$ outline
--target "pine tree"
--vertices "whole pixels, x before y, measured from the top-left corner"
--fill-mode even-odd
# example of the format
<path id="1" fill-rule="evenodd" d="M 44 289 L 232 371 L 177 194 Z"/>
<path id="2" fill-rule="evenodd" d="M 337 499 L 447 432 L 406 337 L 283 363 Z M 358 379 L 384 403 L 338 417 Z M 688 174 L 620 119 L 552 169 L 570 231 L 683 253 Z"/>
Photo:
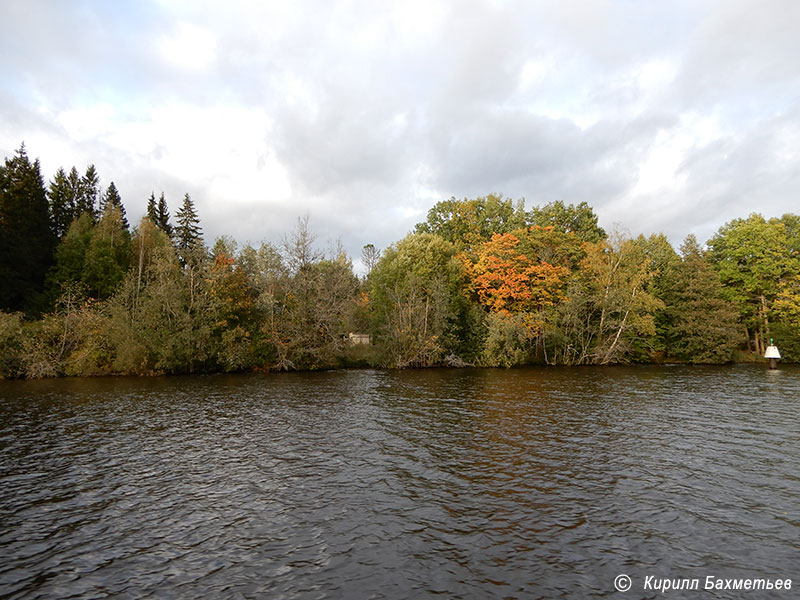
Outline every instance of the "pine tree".
<path id="1" fill-rule="evenodd" d="M 22 310 L 30 313 L 37 311 L 46 272 L 52 260 L 55 241 L 49 216 L 48 204 L 39 161 L 30 162 L 23 143 L 14 157 L 5 159 L 5 164 L 0 167 L 0 283 L 0 309 L 10 311 Z"/>
<path id="2" fill-rule="evenodd" d="M 109 185 L 102 199 L 102 207 L 101 214 L 104 214 L 109 207 L 113 207 L 118 209 L 121 215 L 121 220 L 125 230 L 129 230 L 129 224 L 126 217 L 126 212 L 117 189 L 113 181 Z"/>
<path id="3" fill-rule="evenodd" d="M 199 219 L 189 194 L 186 192 L 181 209 L 176 214 L 178 225 L 175 230 L 175 235 L 177 247 L 181 255 L 185 255 L 186 252 L 201 243 L 202 230 L 199 224 Z"/>
<path id="4" fill-rule="evenodd" d="M 166 234 L 171 237 L 173 234 L 173 228 L 170 222 L 170 215 L 163 191 L 159 199 L 156 212 L 155 224 Z"/>

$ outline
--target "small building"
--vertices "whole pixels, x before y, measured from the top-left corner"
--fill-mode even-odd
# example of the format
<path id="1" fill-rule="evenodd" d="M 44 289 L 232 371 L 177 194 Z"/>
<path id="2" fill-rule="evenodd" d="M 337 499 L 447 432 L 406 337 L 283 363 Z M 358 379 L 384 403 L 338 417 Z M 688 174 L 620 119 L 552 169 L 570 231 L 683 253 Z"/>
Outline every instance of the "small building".
<path id="1" fill-rule="evenodd" d="M 355 333 L 349 333 L 348 337 L 350 344 L 355 345 L 371 345 L 371 334 Z"/>

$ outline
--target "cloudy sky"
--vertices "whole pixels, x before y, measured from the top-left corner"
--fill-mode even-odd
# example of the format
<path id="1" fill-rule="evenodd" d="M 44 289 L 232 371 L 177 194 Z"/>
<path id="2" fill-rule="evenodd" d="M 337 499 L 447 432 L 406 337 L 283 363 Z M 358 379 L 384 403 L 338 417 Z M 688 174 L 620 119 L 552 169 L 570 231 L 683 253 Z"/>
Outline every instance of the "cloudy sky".
<path id="1" fill-rule="evenodd" d="M 174 215 L 185 191 L 195 200 L 208 243 L 225 233 L 242 242 L 278 241 L 305 212 L 323 247 L 339 237 L 354 259 L 366 243 L 382 247 L 403 237 L 438 200 L 500 193 L 531 206 L 557 200 L 592 204 L 605 228 L 617 227 L 633 234 L 665 232 L 676 245 L 690 232 L 705 242 L 725 221 L 757 212 L 771 216 L 800 211 L 800 7 L 797 0 L 674 0 L 654 3 L 629 0 L 534 1 L 474 0 L 326 1 L 117 1 L 1 0 L 0 5 L 0 154 L 10 157 L 23 139 L 31 156 L 40 158 L 47 181 L 61 167 L 96 165 L 104 185 L 115 181 L 133 223 L 142 215 L 149 194 L 164 191 Z"/>

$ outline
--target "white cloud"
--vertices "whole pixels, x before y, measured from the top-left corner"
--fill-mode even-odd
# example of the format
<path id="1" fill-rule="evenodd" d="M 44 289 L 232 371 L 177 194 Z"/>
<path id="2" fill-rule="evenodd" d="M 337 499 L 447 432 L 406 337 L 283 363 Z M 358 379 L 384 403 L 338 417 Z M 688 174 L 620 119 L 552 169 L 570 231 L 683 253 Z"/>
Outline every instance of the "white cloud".
<path id="1" fill-rule="evenodd" d="M 190 23 L 178 23 L 172 33 L 161 37 L 158 44 L 162 56 L 169 62 L 181 68 L 200 70 L 206 68 L 213 63 L 216 57 L 216 39 L 212 32 L 205 28 Z"/>

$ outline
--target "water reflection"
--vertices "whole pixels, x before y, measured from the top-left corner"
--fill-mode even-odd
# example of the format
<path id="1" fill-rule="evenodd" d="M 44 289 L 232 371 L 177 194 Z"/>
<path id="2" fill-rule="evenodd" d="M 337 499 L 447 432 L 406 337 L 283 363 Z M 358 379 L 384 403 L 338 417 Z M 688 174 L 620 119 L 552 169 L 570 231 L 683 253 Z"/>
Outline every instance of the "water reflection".
<path id="1" fill-rule="evenodd" d="M 440 594 L 454 598 L 604 597 L 614 594 L 613 577 L 624 571 L 640 583 L 645 575 L 672 577 L 736 576 L 793 577 L 799 557 L 800 429 L 796 415 L 800 370 L 785 366 L 776 373 L 753 367 L 703 367 L 575 369 L 364 371 L 256 376 L 6 382 L 0 385 L 0 589 L 1 597 L 158 597 L 403 598 Z"/>

